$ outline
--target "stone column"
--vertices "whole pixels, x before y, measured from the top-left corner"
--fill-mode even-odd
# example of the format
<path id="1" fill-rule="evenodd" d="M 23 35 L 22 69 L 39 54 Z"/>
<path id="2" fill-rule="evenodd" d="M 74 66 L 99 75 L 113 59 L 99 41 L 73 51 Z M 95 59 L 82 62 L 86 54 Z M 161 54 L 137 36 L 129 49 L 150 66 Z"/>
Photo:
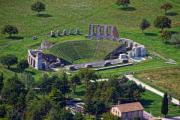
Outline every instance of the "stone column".
<path id="1" fill-rule="evenodd" d="M 93 24 L 90 24 L 89 29 L 89 35 L 90 37 L 94 35 L 93 34 L 94 30 L 93 30 L 94 28 Z"/>
<path id="2" fill-rule="evenodd" d="M 114 27 L 112 26 L 110 26 L 110 31 L 111 39 L 114 39 L 113 31 Z"/>
<path id="3" fill-rule="evenodd" d="M 99 25 L 97 25 L 97 37 L 99 40 L 101 31 L 101 26 Z"/>
<path id="4" fill-rule="evenodd" d="M 106 25 L 104 25 L 104 38 L 107 38 L 108 30 L 108 26 Z"/>
<path id="5" fill-rule="evenodd" d="M 30 56 L 30 64 L 32 67 L 32 58 Z"/>
<path id="6" fill-rule="evenodd" d="M 35 65 L 36 61 L 34 59 L 33 61 L 33 67 L 35 67 Z"/>
<path id="7" fill-rule="evenodd" d="M 96 25 L 93 25 L 92 29 L 93 27 L 93 36 L 96 36 L 96 32 L 95 32 L 97 28 L 96 29 Z"/>

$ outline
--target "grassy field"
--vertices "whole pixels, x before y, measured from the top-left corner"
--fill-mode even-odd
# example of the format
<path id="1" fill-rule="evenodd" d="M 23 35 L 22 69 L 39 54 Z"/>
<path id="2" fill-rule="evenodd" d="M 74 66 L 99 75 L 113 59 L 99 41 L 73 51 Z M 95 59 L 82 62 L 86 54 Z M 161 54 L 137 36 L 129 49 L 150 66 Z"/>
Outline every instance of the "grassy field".
<path id="1" fill-rule="evenodd" d="M 162 91 L 167 92 L 172 96 L 180 100 L 180 86 L 179 88 L 180 84 L 180 79 L 179 77 L 180 69 L 176 67 L 174 68 L 169 69 L 171 68 L 169 68 L 159 69 L 147 71 L 138 73 L 137 75 L 136 73 L 136 77 L 143 81 L 144 82 L 161 90 Z"/>
<path id="2" fill-rule="evenodd" d="M 103 59 L 110 53 L 119 46 L 119 44 L 118 42 L 114 42 L 109 40 L 83 40 L 79 41 L 70 41 L 56 44 L 56 45 L 49 49 L 49 53 L 50 53 L 57 56 L 62 59 L 66 60 L 71 63 L 77 62 L 79 60 L 85 62 L 93 61 L 97 60 L 101 60 Z"/>
<path id="3" fill-rule="evenodd" d="M 146 91 L 142 96 L 141 102 L 145 109 L 145 111 L 146 111 L 157 117 L 159 116 L 163 116 L 161 114 L 161 107 L 162 101 L 162 97 L 159 96 L 149 91 Z M 179 106 L 175 106 L 171 104 L 169 106 L 169 111 L 168 116 L 170 117 L 175 116 L 179 116 L 180 110 Z"/>

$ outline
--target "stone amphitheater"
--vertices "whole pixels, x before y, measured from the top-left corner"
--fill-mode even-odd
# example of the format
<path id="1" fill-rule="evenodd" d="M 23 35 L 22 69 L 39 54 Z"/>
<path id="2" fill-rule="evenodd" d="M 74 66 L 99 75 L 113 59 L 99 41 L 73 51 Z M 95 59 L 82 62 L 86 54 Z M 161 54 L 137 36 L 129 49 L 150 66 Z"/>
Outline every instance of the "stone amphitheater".
<path id="1" fill-rule="evenodd" d="M 90 40 L 98 40 L 109 39 L 115 41 L 117 41 L 121 43 L 121 49 L 125 50 L 124 51 L 123 53 L 118 53 L 118 58 L 114 59 L 105 60 L 88 63 L 71 65 L 66 65 L 66 63 L 58 58 L 52 55 L 48 55 L 43 53 L 43 49 L 47 49 L 51 47 L 52 45 L 51 43 L 46 40 L 45 42 L 44 40 L 38 50 L 28 50 L 28 61 L 29 65 L 30 65 L 36 69 L 41 70 L 49 70 L 58 66 L 60 66 L 70 70 L 77 70 L 83 68 L 94 68 L 103 67 L 120 64 L 125 63 L 132 62 L 132 58 L 133 59 L 145 58 L 147 55 L 147 50 L 144 45 L 142 45 L 129 39 L 124 38 L 120 38 L 119 35 L 118 31 L 116 27 L 112 25 L 106 25 L 94 24 L 90 24 L 89 27 L 89 33 L 86 37 Z"/>

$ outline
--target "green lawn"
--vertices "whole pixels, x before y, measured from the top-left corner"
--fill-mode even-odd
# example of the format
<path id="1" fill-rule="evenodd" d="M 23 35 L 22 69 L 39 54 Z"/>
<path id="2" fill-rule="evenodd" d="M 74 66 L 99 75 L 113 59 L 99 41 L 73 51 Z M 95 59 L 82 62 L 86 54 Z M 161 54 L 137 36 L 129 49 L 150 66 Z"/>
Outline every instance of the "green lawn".
<path id="1" fill-rule="evenodd" d="M 160 68 L 164 68 L 176 66 L 177 65 L 174 65 L 166 64 L 162 59 L 155 57 L 153 59 L 149 59 L 140 63 L 135 64 L 131 66 L 126 67 L 122 67 L 114 69 L 110 69 L 101 71 L 97 71 L 97 75 L 98 74 L 102 75 L 102 77 L 106 77 L 104 78 L 114 75 L 120 75 L 126 73 L 137 73 L 150 70 Z"/>

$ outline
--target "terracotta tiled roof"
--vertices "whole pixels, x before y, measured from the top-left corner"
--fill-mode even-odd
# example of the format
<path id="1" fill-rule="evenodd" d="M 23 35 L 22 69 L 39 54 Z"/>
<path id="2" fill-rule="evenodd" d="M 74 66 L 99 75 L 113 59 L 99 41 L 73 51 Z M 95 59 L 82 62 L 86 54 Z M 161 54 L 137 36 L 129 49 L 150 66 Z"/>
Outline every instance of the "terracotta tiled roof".
<path id="1" fill-rule="evenodd" d="M 122 104 L 114 106 L 115 107 L 117 107 L 122 113 L 125 112 L 130 112 L 135 111 L 144 110 L 144 109 L 140 102 L 133 102 L 135 103 L 130 103 Z"/>

